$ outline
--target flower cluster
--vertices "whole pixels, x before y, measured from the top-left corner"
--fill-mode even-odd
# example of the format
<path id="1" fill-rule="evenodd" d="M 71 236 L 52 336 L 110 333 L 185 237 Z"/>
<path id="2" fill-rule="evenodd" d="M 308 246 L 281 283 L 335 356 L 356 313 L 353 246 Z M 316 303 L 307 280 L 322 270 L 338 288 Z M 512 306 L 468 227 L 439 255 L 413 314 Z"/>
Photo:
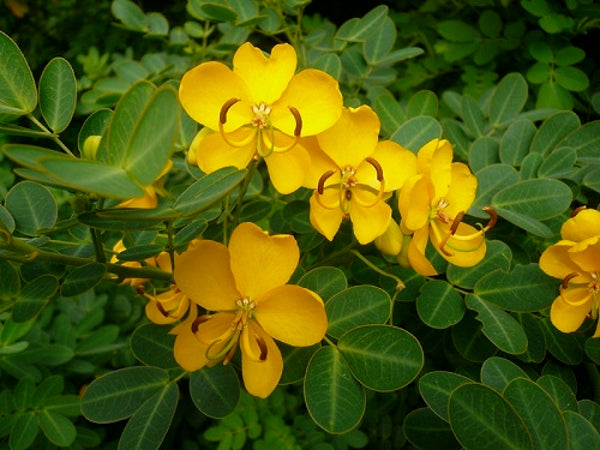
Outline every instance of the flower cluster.
<path id="1" fill-rule="evenodd" d="M 548 248 L 542 253 L 539 263 L 541 269 L 550 276 L 561 279 L 560 294 L 553 302 L 550 313 L 551 320 L 555 327 L 561 331 L 567 333 L 574 332 L 582 325 L 586 318 L 598 319 L 600 292 L 600 211 L 583 208 L 561 226 L 561 240 Z M 597 324 L 593 337 L 600 337 L 600 324 Z"/>

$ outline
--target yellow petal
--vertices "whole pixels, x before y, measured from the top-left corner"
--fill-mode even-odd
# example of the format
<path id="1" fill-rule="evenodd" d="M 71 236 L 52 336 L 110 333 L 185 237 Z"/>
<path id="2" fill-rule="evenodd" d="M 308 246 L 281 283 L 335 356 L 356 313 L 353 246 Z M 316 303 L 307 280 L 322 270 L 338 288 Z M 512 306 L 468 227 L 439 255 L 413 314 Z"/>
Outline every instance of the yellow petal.
<path id="1" fill-rule="evenodd" d="M 600 236 L 597 235 L 576 244 L 570 248 L 569 253 L 570 258 L 574 262 L 586 272 L 591 273 L 600 273 Z"/>
<path id="2" fill-rule="evenodd" d="M 242 374 L 246 390 L 252 395 L 263 398 L 268 397 L 276 387 L 280 380 L 283 369 L 283 360 L 279 349 L 271 337 L 263 331 L 261 327 L 255 321 L 250 321 L 247 326 L 243 329 L 241 341 L 242 359 Z M 260 357 L 257 361 L 256 357 L 257 353 Z"/>
<path id="3" fill-rule="evenodd" d="M 192 143 L 189 152 L 194 154 L 195 161 L 199 168 L 205 173 L 211 173 L 224 167 L 231 166 L 241 169 L 245 168 L 252 159 L 256 152 L 256 139 L 249 139 L 249 141 L 244 147 L 233 147 L 223 140 L 220 134 L 211 130 L 204 128 L 197 134 Z M 250 128 L 241 128 L 233 132 L 228 134 L 228 138 L 234 141 L 247 141 L 250 135 L 255 134 L 255 130 Z"/>
<path id="4" fill-rule="evenodd" d="M 572 306 L 567 303 L 559 296 L 554 301 L 551 307 L 550 316 L 553 325 L 559 330 L 565 333 L 570 333 L 576 331 L 584 321 L 590 311 L 591 304 L 588 302 L 578 306 Z"/>
<path id="5" fill-rule="evenodd" d="M 556 278 L 563 279 L 569 275 L 582 272 L 581 268 L 576 263 L 571 260 L 569 251 L 575 243 L 570 241 L 562 240 L 547 248 L 540 257 L 539 262 L 540 268 L 547 274 Z M 571 281 L 578 283 L 584 282 L 584 279 L 579 276 Z"/>
<path id="6" fill-rule="evenodd" d="M 302 146 L 298 144 L 288 151 L 282 152 L 274 152 L 269 156 L 265 158 L 270 180 L 276 190 L 282 194 L 289 194 L 301 187 L 305 179 L 310 166 L 310 157 L 308 153 Z"/>
<path id="7" fill-rule="evenodd" d="M 289 106 L 296 108 L 301 116 L 302 126 L 301 136 L 312 136 L 330 127 L 337 121 L 341 114 L 342 104 L 342 96 L 336 80 L 325 72 L 313 69 L 306 69 L 296 74 L 291 81 L 279 100 L 272 104 L 272 110 L 270 117 L 273 126 L 287 134 L 292 136 L 296 125 L 296 121 L 290 112 Z"/>
<path id="8" fill-rule="evenodd" d="M 179 91 L 179 98 L 182 105 L 191 118 L 203 125 L 214 130 L 218 129 L 219 118 L 223 105 L 232 98 L 237 98 L 248 101 L 250 94 L 246 85 L 241 78 L 225 65 L 219 62 L 211 61 L 198 65 L 184 74 L 181 81 Z M 244 108 L 248 118 L 243 120 L 231 111 L 228 115 L 228 122 L 236 122 L 248 123 L 252 117 L 250 108 Z"/>
<path id="9" fill-rule="evenodd" d="M 181 292 L 177 288 L 173 287 L 167 291 L 161 293 L 157 295 L 144 294 L 149 300 L 145 307 L 145 313 L 149 320 L 157 324 L 170 324 L 182 318 L 188 310 L 189 306 L 189 299 Z"/>
<path id="10" fill-rule="evenodd" d="M 270 104 L 279 99 L 291 80 L 296 70 L 297 58 L 294 48 L 288 44 L 280 44 L 273 47 L 269 57 L 265 56 L 262 50 L 246 41 L 235 53 L 233 59 L 233 72 L 243 79 L 251 94 L 251 98 L 255 104 L 262 102 Z"/>
<path id="11" fill-rule="evenodd" d="M 117 205 L 117 207 L 122 208 L 150 209 L 156 208 L 158 201 L 155 190 L 150 185 L 143 189 L 145 190 L 145 194 L 142 196 L 130 199 L 122 202 Z"/>
<path id="12" fill-rule="evenodd" d="M 353 189 L 352 194 L 350 216 L 353 226 L 353 231 L 357 240 L 361 245 L 365 245 L 373 241 L 385 232 L 391 219 L 392 213 L 390 206 L 382 200 L 377 201 L 373 206 L 367 207 L 362 205 L 373 203 L 376 197 L 370 192 Z"/>
<path id="13" fill-rule="evenodd" d="M 317 139 L 322 150 L 341 168 L 348 166 L 355 168 L 367 157 L 373 153 L 377 144 L 380 125 L 379 119 L 373 110 L 365 104 L 357 108 L 344 108 L 341 116 L 335 125 L 319 134 Z"/>
<path id="14" fill-rule="evenodd" d="M 321 203 L 316 198 L 318 193 L 314 192 L 310 199 L 310 221 L 313 227 L 321 234 L 330 241 L 332 241 L 341 225 L 344 215 L 339 207 L 331 208 L 325 208 L 320 204 L 332 205 L 339 204 L 339 189 L 325 190 L 321 198 Z"/>
<path id="15" fill-rule="evenodd" d="M 235 302 L 242 297 L 236 289 L 234 278 L 229 264 L 230 260 L 227 247 L 217 242 L 205 240 L 200 242 L 196 247 L 185 252 L 178 258 L 174 273 L 174 277 L 177 287 L 189 297 L 195 303 L 210 311 L 235 310 Z"/>
<path id="16" fill-rule="evenodd" d="M 566 290 L 561 287 L 560 294 L 562 298 L 565 302 L 571 306 L 580 306 L 585 304 L 589 304 L 591 309 L 591 302 L 593 298 L 592 291 L 585 286 L 579 285 L 570 285 Z"/>
<path id="17" fill-rule="evenodd" d="M 434 139 L 423 146 L 417 153 L 417 168 L 418 172 L 430 178 L 433 184 L 436 198 L 444 197 L 446 194 L 451 182 L 451 167 L 453 155 L 452 145 L 446 140 Z"/>
<path id="18" fill-rule="evenodd" d="M 384 233 L 376 238 L 374 242 L 379 251 L 386 255 L 395 256 L 401 254 L 404 236 L 398 223 L 392 219 L 389 223 L 388 227 Z"/>
<path id="19" fill-rule="evenodd" d="M 425 256 L 425 252 L 427 245 L 429 232 L 427 228 L 423 228 L 414 232 L 408 248 L 408 260 L 412 268 L 418 273 L 425 276 L 432 276 L 437 275 L 437 271 Z"/>
<path id="20" fill-rule="evenodd" d="M 204 316 L 205 320 L 197 324 L 194 331 L 195 333 L 196 339 L 208 346 L 215 344 L 211 348 L 210 354 L 215 354 L 216 344 L 225 344 L 234 333 L 233 323 L 235 316 L 235 314 L 231 312 L 219 312 L 208 316 Z"/>
<path id="21" fill-rule="evenodd" d="M 423 228 L 429 223 L 431 211 L 431 199 L 432 189 L 431 184 L 427 178 L 420 174 L 409 178 L 405 183 L 398 195 L 398 208 L 402 218 L 402 224 L 407 230 L 414 231 Z"/>
<path id="22" fill-rule="evenodd" d="M 561 235 L 563 239 L 578 242 L 594 236 L 600 235 L 600 211 L 592 209 L 584 209 L 575 216 L 565 221 L 561 229 Z"/>
<path id="23" fill-rule="evenodd" d="M 416 175 L 416 157 L 413 153 L 394 142 L 389 140 L 378 142 L 373 153 L 370 155 L 381 167 L 385 184 L 385 191 L 390 192 L 400 189 L 408 178 Z M 361 163 L 357 170 L 356 177 L 361 182 L 374 187 L 378 186 L 377 173 L 371 164 L 365 161 Z"/>
<path id="24" fill-rule="evenodd" d="M 295 346 L 310 346 L 322 340 L 327 329 L 327 319 L 322 301 L 315 297 L 315 294 L 304 288 L 293 285 L 285 285 L 273 289 L 263 295 L 258 299 L 254 314 L 256 319 L 266 333 L 280 341 Z"/>
<path id="25" fill-rule="evenodd" d="M 255 224 L 247 222 L 238 225 L 232 234 L 229 243 L 230 265 L 238 290 L 244 296 L 254 300 L 264 293 L 275 287 L 285 284 L 289 279 L 296 268 L 299 260 L 299 249 L 294 236 L 281 234 L 270 236 Z"/>
<path id="26" fill-rule="evenodd" d="M 304 138 L 301 139 L 300 143 L 308 153 L 310 158 L 310 164 L 304 181 L 302 186 L 312 189 L 316 189 L 319 181 L 324 174 L 331 170 L 339 171 L 337 165 L 320 147 L 315 136 Z"/>
<path id="27" fill-rule="evenodd" d="M 209 362 L 206 357 L 207 345 L 200 342 L 195 336 L 192 330 L 192 326 L 196 318 L 196 314 L 191 314 L 187 319 L 172 330 L 171 333 L 176 334 L 173 351 L 175 360 L 186 371 L 191 372 L 198 370 L 205 366 Z"/>
<path id="28" fill-rule="evenodd" d="M 443 250 L 440 246 L 441 242 L 450 231 L 448 226 L 444 227 L 439 227 L 438 221 L 433 221 L 430 230 L 430 234 L 431 242 L 442 257 L 452 264 L 461 267 L 471 267 L 479 263 L 485 256 L 487 247 L 483 233 L 479 230 L 465 223 L 460 223 L 454 235 L 450 236 L 447 240 Z"/>
<path id="29" fill-rule="evenodd" d="M 462 163 L 453 163 L 451 167 L 451 184 L 444 197 L 448 204 L 444 211 L 453 219 L 460 212 L 466 212 L 471 206 L 475 199 L 477 187 L 477 178 L 471 172 L 468 166 Z"/>

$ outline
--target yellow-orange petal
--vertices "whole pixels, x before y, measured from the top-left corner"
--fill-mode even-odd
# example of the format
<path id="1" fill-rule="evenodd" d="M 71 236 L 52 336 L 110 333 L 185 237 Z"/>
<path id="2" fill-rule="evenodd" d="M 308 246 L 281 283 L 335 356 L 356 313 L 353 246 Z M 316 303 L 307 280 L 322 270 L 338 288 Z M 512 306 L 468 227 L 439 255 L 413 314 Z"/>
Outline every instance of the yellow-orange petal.
<path id="1" fill-rule="evenodd" d="M 418 273 L 424 276 L 433 276 L 439 274 L 433 266 L 429 260 L 425 257 L 425 251 L 427 246 L 429 233 L 428 228 L 422 228 L 414 232 L 408 248 L 408 260 L 412 268 Z"/>
<path id="2" fill-rule="evenodd" d="M 404 236 L 398 223 L 392 219 L 389 223 L 388 227 L 384 233 L 376 238 L 374 242 L 379 251 L 386 255 L 395 256 L 401 253 L 403 244 Z"/>
<path id="3" fill-rule="evenodd" d="M 263 102 L 269 105 L 280 98 L 295 73 L 297 62 L 296 52 L 292 46 L 286 43 L 275 45 L 272 49 L 270 55 L 266 57 L 261 49 L 254 46 L 247 41 L 239 47 L 233 58 L 233 72 L 243 79 L 250 92 L 252 101 L 256 104 Z"/>
<path id="4" fill-rule="evenodd" d="M 310 157 L 307 151 L 301 145 L 297 144 L 290 150 L 283 152 L 274 152 L 265 159 L 270 180 L 276 190 L 282 194 L 289 194 L 295 191 L 301 187 L 306 177 L 310 166 Z"/>
<path id="5" fill-rule="evenodd" d="M 579 266 L 571 260 L 569 251 L 575 243 L 570 241 L 562 240 L 547 248 L 540 257 L 539 261 L 539 265 L 542 271 L 551 276 L 556 278 L 563 279 L 569 275 L 576 273 L 580 273 L 580 275 L 571 281 L 578 283 L 584 282 L 588 279 Z"/>
<path id="6" fill-rule="evenodd" d="M 471 172 L 468 166 L 462 163 L 453 163 L 451 167 L 451 174 L 452 176 L 451 183 L 444 198 L 448 204 L 444 211 L 451 217 L 455 217 L 458 213 L 467 211 L 471 206 L 475 199 L 478 183 L 477 179 Z"/>
<path id="7" fill-rule="evenodd" d="M 296 74 L 292 79 L 279 100 L 272 104 L 272 111 L 270 115 L 271 122 L 274 127 L 289 135 L 293 135 L 296 125 L 296 120 L 289 110 L 290 106 L 296 108 L 302 120 L 302 128 L 301 133 L 302 137 L 315 135 L 332 126 L 340 118 L 343 102 L 337 81 L 325 72 L 314 69 L 306 69 Z"/>
<path id="8" fill-rule="evenodd" d="M 310 159 L 310 164 L 302 187 L 306 187 L 310 189 L 316 189 L 319 181 L 324 174 L 332 170 L 339 173 L 339 169 L 337 165 L 320 147 L 315 136 L 300 139 L 300 144 L 308 152 Z"/>
<path id="9" fill-rule="evenodd" d="M 158 324 L 170 324 L 182 318 L 188 310 L 189 306 L 189 299 L 181 292 L 177 289 L 173 287 L 167 291 L 161 293 L 157 295 L 144 294 L 149 299 L 145 306 L 145 312 L 148 319 L 152 322 Z"/>
<path id="10" fill-rule="evenodd" d="M 322 301 L 315 297 L 316 294 L 302 287 L 294 285 L 284 285 L 273 289 L 259 297 L 254 312 L 254 316 L 265 332 L 275 339 L 293 346 L 309 346 L 320 342 L 323 338 L 327 329 L 327 318 Z"/>
<path id="11" fill-rule="evenodd" d="M 217 242 L 206 240 L 200 242 L 193 248 L 180 255 L 174 271 L 174 277 L 177 287 L 189 297 L 195 303 L 210 311 L 223 311 L 235 309 L 236 301 L 240 299 L 241 295 L 236 289 L 234 278 L 229 264 L 230 260 L 227 247 Z"/>
<path id="12" fill-rule="evenodd" d="M 317 201 L 318 192 L 314 192 L 310 199 L 310 211 L 309 216 L 312 226 L 321 234 L 330 241 L 332 241 L 341 225 L 344 215 L 339 206 L 334 208 L 327 208 L 322 206 L 323 202 L 326 205 L 339 205 L 339 189 L 329 189 L 324 191 L 321 197 L 321 202 Z"/>
<path id="13" fill-rule="evenodd" d="M 150 209 L 156 208 L 158 201 L 155 190 L 152 186 L 146 186 L 144 189 L 145 193 L 144 195 L 130 199 L 129 199 L 118 204 L 117 207 L 122 208 Z"/>
<path id="14" fill-rule="evenodd" d="M 449 232 L 449 226 L 440 226 L 435 220 L 430 229 L 430 238 L 433 245 L 442 257 L 452 264 L 461 267 L 471 267 L 479 263 L 485 256 L 487 247 L 483 233 L 479 230 L 467 224 L 461 222 L 458 226 L 455 234 L 447 239 L 443 248 L 440 247 L 441 242 Z"/>
<path id="15" fill-rule="evenodd" d="M 453 151 L 450 142 L 444 139 L 438 139 L 436 138 L 425 144 L 417 153 L 417 168 L 418 172 L 430 178 L 433 184 L 436 198 L 445 196 L 451 182 L 451 167 L 453 155 Z"/>
<path id="16" fill-rule="evenodd" d="M 379 119 L 373 110 L 365 104 L 357 108 L 344 108 L 338 121 L 330 128 L 317 135 L 317 139 L 322 150 L 341 168 L 348 166 L 355 168 L 366 158 L 373 153 L 377 144 L 380 125 Z"/>
<path id="17" fill-rule="evenodd" d="M 287 282 L 295 270 L 299 260 L 299 250 L 297 242 L 292 235 L 282 234 L 270 236 L 258 226 L 252 223 L 246 222 L 238 225 L 232 233 L 228 246 L 229 250 L 231 271 L 239 292 L 250 299 L 255 300 L 264 293 Z"/>
<path id="18" fill-rule="evenodd" d="M 280 380 L 283 369 L 283 360 L 279 349 L 271 337 L 263 331 L 261 327 L 254 321 L 249 321 L 247 326 L 242 331 L 241 343 L 242 363 L 242 377 L 247 391 L 252 395 L 263 398 L 268 397 L 276 387 Z M 257 353 L 262 359 L 256 359 Z"/>
<path id="19" fill-rule="evenodd" d="M 373 153 L 370 155 L 381 167 L 385 184 L 385 191 L 390 192 L 400 189 L 408 178 L 416 175 L 416 158 L 415 154 L 392 141 L 388 140 L 378 142 Z M 373 166 L 366 161 L 359 165 L 356 173 L 356 177 L 360 182 L 376 188 L 378 187 L 377 173 Z"/>
<path id="20" fill-rule="evenodd" d="M 593 209 L 584 209 L 575 216 L 565 221 L 561 229 L 561 235 L 563 239 L 578 242 L 594 236 L 600 235 L 600 211 Z"/>
<path id="21" fill-rule="evenodd" d="M 402 226 L 411 232 L 427 226 L 430 220 L 432 196 L 432 186 L 428 178 L 422 175 L 418 174 L 406 180 L 398 195 L 398 207 L 402 220 Z"/>
<path id="22" fill-rule="evenodd" d="M 551 321 L 557 329 L 565 333 L 570 333 L 576 331 L 583 323 L 591 309 L 591 303 L 587 302 L 578 306 L 569 305 L 563 298 L 559 296 L 554 301 L 551 307 L 550 315 Z"/>
<path id="23" fill-rule="evenodd" d="M 233 324 L 235 316 L 235 313 L 231 312 L 220 312 L 204 317 L 207 319 L 196 325 L 195 332 L 196 339 L 208 346 L 213 345 L 209 354 L 215 355 L 216 351 L 217 344 L 225 344 L 234 333 L 235 330 Z"/>
<path id="24" fill-rule="evenodd" d="M 193 152 L 197 166 L 205 173 L 211 173 L 224 167 L 231 166 L 241 169 L 245 168 L 255 155 L 256 151 L 256 138 L 250 138 L 257 133 L 253 128 L 241 128 L 233 132 L 227 134 L 228 138 L 235 142 L 242 141 L 248 141 L 243 147 L 233 147 L 226 142 L 219 133 L 205 128 L 197 134 L 192 143 L 189 152 Z"/>
<path id="25" fill-rule="evenodd" d="M 600 273 L 600 234 L 589 238 L 576 244 L 569 249 L 569 255 L 572 261 L 578 265 L 584 271 L 590 273 Z"/>
<path id="26" fill-rule="evenodd" d="M 357 240 L 361 245 L 365 245 L 373 241 L 385 232 L 391 219 L 392 213 L 390 206 L 381 199 L 374 204 L 376 197 L 373 193 L 357 189 L 353 189 L 352 194 L 350 216 L 353 226 L 353 231 Z M 367 207 L 362 205 L 374 205 Z"/>
<path id="27" fill-rule="evenodd" d="M 209 346 L 204 344 L 197 339 L 192 329 L 192 326 L 196 318 L 196 314 L 191 314 L 186 320 L 175 327 L 170 333 L 176 334 L 176 338 L 174 344 L 173 354 L 176 361 L 184 370 L 191 372 L 198 370 L 207 365 L 209 361 L 206 357 L 206 352 Z"/>
<path id="28" fill-rule="evenodd" d="M 233 98 L 239 98 L 248 101 L 250 94 L 247 87 L 242 78 L 222 63 L 212 61 L 198 65 L 184 74 L 181 80 L 179 91 L 179 98 L 183 107 L 190 117 L 201 124 L 213 130 L 218 129 L 219 119 L 223 105 Z M 251 108 L 243 108 L 236 112 L 229 110 L 227 122 L 235 123 L 236 127 L 251 121 L 252 113 Z"/>

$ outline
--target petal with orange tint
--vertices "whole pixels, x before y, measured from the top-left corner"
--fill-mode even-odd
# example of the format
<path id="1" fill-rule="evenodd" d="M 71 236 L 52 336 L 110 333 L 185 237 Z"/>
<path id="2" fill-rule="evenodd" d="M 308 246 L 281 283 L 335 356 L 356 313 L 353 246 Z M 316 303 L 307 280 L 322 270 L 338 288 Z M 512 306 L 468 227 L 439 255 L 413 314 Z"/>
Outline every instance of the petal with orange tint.
<path id="1" fill-rule="evenodd" d="M 563 279 L 569 275 L 576 273 L 580 273 L 583 275 L 580 267 L 571 260 L 569 251 L 575 243 L 570 241 L 562 240 L 547 248 L 540 257 L 539 261 L 539 265 L 542 271 L 555 278 Z M 577 277 L 573 282 L 582 282 L 582 277 Z"/>
<path id="2" fill-rule="evenodd" d="M 195 303 L 210 311 L 225 311 L 235 309 L 237 300 L 241 298 L 240 293 L 236 290 L 234 278 L 229 265 L 230 259 L 227 247 L 217 242 L 205 240 L 200 242 L 197 246 L 183 253 L 178 259 L 174 272 L 174 277 L 177 287 L 189 297 Z"/>
<path id="3" fill-rule="evenodd" d="M 201 124 L 214 130 L 218 129 L 218 125 L 221 111 L 224 104 L 233 98 L 248 100 L 250 96 L 248 89 L 243 80 L 225 65 L 219 62 L 211 61 L 198 65 L 184 74 L 181 80 L 179 91 L 179 98 L 183 107 L 190 117 Z M 248 120 L 243 121 L 238 117 L 228 117 L 228 121 L 240 121 L 247 124 L 251 118 L 251 110 L 247 110 Z"/>
<path id="4" fill-rule="evenodd" d="M 322 301 L 316 298 L 314 294 L 302 287 L 294 285 L 284 285 L 273 289 L 259 297 L 254 312 L 254 316 L 265 332 L 275 339 L 293 346 L 309 346 L 320 342 L 323 338 L 327 329 L 327 318 Z"/>
<path id="5" fill-rule="evenodd" d="M 272 111 L 270 115 L 271 122 L 274 127 L 289 135 L 293 135 L 296 124 L 296 120 L 289 110 L 290 106 L 296 108 L 301 117 L 302 123 L 301 137 L 312 136 L 332 126 L 340 116 L 343 103 L 342 96 L 336 80 L 325 72 L 313 69 L 305 69 L 294 76 L 278 101 L 272 104 Z"/>
<path id="6" fill-rule="evenodd" d="M 263 102 L 269 105 L 280 98 L 295 73 L 297 62 L 297 57 L 294 48 L 288 44 L 280 44 L 273 47 L 269 57 L 265 56 L 262 50 L 247 42 L 238 48 L 233 57 L 233 72 L 245 81 L 251 94 L 252 101 L 256 104 Z"/>
<path id="7" fill-rule="evenodd" d="M 193 333 L 192 326 L 196 318 L 196 314 L 190 314 L 190 316 L 183 322 L 175 327 L 170 333 L 177 335 L 174 344 L 174 358 L 181 367 L 188 372 L 192 372 L 206 366 L 209 361 L 206 357 L 206 353 L 208 346 L 200 342 Z"/>
<path id="8" fill-rule="evenodd" d="M 418 172 L 426 176 L 430 177 L 433 183 L 436 197 L 444 197 L 451 182 L 451 168 L 453 153 L 451 144 L 445 139 L 440 140 L 436 138 L 425 144 L 417 153 L 417 168 Z"/>
<path id="9" fill-rule="evenodd" d="M 431 197 L 432 192 L 431 184 L 427 178 L 420 174 L 409 178 L 405 183 L 398 195 L 398 207 L 402 220 L 403 227 L 408 230 L 413 231 L 423 228 L 429 223 L 431 211 L 431 203 L 433 199 Z"/>
<path id="10" fill-rule="evenodd" d="M 145 313 L 149 320 L 157 324 L 170 324 L 182 318 L 189 308 L 189 299 L 175 287 L 169 290 L 156 295 L 144 294 L 149 300 L 145 307 Z"/>
<path id="11" fill-rule="evenodd" d="M 566 289 L 561 289 L 560 295 L 565 302 L 571 306 L 580 306 L 588 303 L 593 300 L 593 295 L 591 291 L 586 286 L 578 285 L 571 285 Z"/>
<path id="12" fill-rule="evenodd" d="M 429 232 L 428 228 L 423 228 L 414 232 L 408 248 L 408 260 L 412 268 L 418 273 L 425 276 L 433 276 L 439 274 L 430 261 L 426 258 L 425 253 L 428 241 Z"/>
<path id="13" fill-rule="evenodd" d="M 392 256 L 395 256 L 401 253 L 403 244 L 404 236 L 398 223 L 392 219 L 389 223 L 388 227 L 384 233 L 375 239 L 374 243 L 378 250 L 384 254 Z"/>
<path id="14" fill-rule="evenodd" d="M 382 200 L 376 200 L 376 196 L 370 192 L 353 189 L 352 194 L 350 216 L 353 226 L 353 231 L 357 240 L 361 245 L 365 245 L 373 241 L 385 232 L 390 222 L 392 214 L 390 206 Z"/>
<path id="15" fill-rule="evenodd" d="M 256 139 L 252 137 L 256 133 L 254 129 L 248 128 L 241 128 L 231 133 L 226 134 L 231 141 L 243 141 L 247 142 L 245 146 L 241 147 L 234 147 L 225 142 L 219 133 L 205 128 L 197 134 L 192 143 L 189 151 L 194 154 L 196 163 L 203 172 L 208 174 L 224 167 L 231 166 L 241 169 L 245 168 L 255 155 L 256 151 Z"/>
<path id="16" fill-rule="evenodd" d="M 471 172 L 468 166 L 462 163 L 453 163 L 451 167 L 451 173 L 452 175 L 451 184 L 444 198 L 448 204 L 444 211 L 453 218 L 460 212 L 466 212 L 471 206 L 475 199 L 478 184 L 477 179 Z"/>
<path id="17" fill-rule="evenodd" d="M 196 326 L 194 331 L 197 340 L 209 346 L 213 345 L 214 348 L 220 343 L 225 344 L 234 333 L 235 329 L 233 324 L 236 314 L 232 312 L 219 312 L 214 314 L 203 316 L 205 320 L 199 322 Z M 214 355 L 216 353 L 212 347 L 210 353 Z"/>
<path id="18" fill-rule="evenodd" d="M 271 337 L 263 331 L 261 327 L 255 321 L 250 321 L 246 327 L 242 330 L 241 344 L 242 362 L 242 374 L 246 390 L 252 395 L 263 398 L 268 397 L 276 387 L 280 380 L 283 369 L 283 360 L 279 349 Z M 259 358 L 255 358 L 258 354 Z"/>
<path id="19" fill-rule="evenodd" d="M 430 238 L 433 245 L 442 257 L 452 264 L 461 267 L 471 267 L 479 263 L 485 256 L 487 247 L 483 233 L 479 230 L 465 223 L 460 223 L 455 234 L 450 236 L 445 243 L 443 250 L 440 247 L 441 242 L 450 231 L 448 226 L 441 226 L 436 222 L 431 224 L 430 233 Z"/>
<path id="20" fill-rule="evenodd" d="M 289 279 L 296 268 L 299 260 L 299 250 L 297 242 L 292 235 L 282 234 L 270 236 L 255 224 L 246 222 L 237 226 L 231 235 L 229 243 L 230 265 L 237 288 L 243 296 L 253 300 L 273 288 L 285 284 Z"/>
<path id="21" fill-rule="evenodd" d="M 348 166 L 355 168 L 366 158 L 373 153 L 377 144 L 380 127 L 379 119 L 373 110 L 365 104 L 357 108 L 344 108 L 341 116 L 335 125 L 319 134 L 317 139 L 322 150 L 341 168 Z"/>
<path id="22" fill-rule="evenodd" d="M 310 164 L 304 181 L 302 186 L 312 189 L 316 189 L 319 181 L 324 174 L 332 170 L 339 173 L 339 169 L 337 165 L 320 147 L 317 139 L 313 136 L 301 139 L 300 144 L 308 152 L 310 159 Z"/>
<path id="23" fill-rule="evenodd" d="M 329 189 L 324 191 L 322 196 L 315 191 L 310 199 L 310 221 L 313 227 L 321 234 L 330 241 L 332 241 L 340 227 L 341 223 L 344 218 L 344 214 L 339 207 L 339 189 Z M 319 200 L 316 199 L 319 195 Z"/>
<path id="24" fill-rule="evenodd" d="M 557 329 L 565 333 L 570 333 L 576 331 L 582 324 L 590 311 L 591 303 L 587 302 L 578 306 L 573 306 L 564 301 L 562 297 L 558 296 L 554 301 L 551 307 L 550 316 L 551 321 Z"/>
<path id="25" fill-rule="evenodd" d="M 274 152 L 265 158 L 270 180 L 276 190 L 282 194 L 289 194 L 300 188 L 306 177 L 310 166 L 310 157 L 307 151 L 303 147 L 298 144 L 288 151 L 282 152 Z"/>
<path id="26" fill-rule="evenodd" d="M 569 255 L 572 261 L 574 262 L 586 272 L 593 273 L 600 273 L 600 236 L 594 236 L 576 244 L 569 250 Z"/>
<path id="27" fill-rule="evenodd" d="M 575 216 L 565 221 L 561 229 L 561 235 L 563 239 L 578 242 L 594 236 L 600 235 L 600 211 L 592 209 L 584 209 Z"/>

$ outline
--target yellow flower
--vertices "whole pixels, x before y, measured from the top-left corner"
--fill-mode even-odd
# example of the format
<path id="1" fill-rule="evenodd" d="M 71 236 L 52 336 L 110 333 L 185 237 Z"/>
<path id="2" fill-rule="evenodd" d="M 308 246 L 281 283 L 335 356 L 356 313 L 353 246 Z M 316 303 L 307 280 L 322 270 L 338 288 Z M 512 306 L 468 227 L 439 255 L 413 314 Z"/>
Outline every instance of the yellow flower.
<path id="1" fill-rule="evenodd" d="M 592 209 L 584 209 L 564 223 L 561 229 L 562 240 L 551 246 L 542 253 L 539 263 L 541 269 L 550 276 L 563 280 L 560 290 L 560 294 L 553 302 L 550 313 L 551 320 L 555 327 L 561 331 L 567 333 L 576 331 L 588 317 L 597 320 L 599 307 L 600 293 L 600 212 Z M 600 337 L 600 322 L 596 328 L 593 337 Z"/>
<path id="2" fill-rule="evenodd" d="M 490 209 L 485 209 L 493 218 L 482 231 L 462 222 L 465 213 L 473 203 L 477 187 L 477 180 L 464 163 L 452 162 L 453 151 L 450 143 L 446 140 L 435 139 L 422 146 L 417 155 L 418 173 L 407 180 L 398 195 L 398 207 L 402 218 L 401 226 L 404 233 L 413 235 L 408 248 L 408 259 L 414 270 L 423 275 L 430 276 L 438 274 L 436 270 L 424 254 L 429 240 L 441 256 L 454 265 L 468 267 L 475 265 L 485 256 L 486 248 L 484 232 L 494 224 L 496 214 Z"/>
<path id="3" fill-rule="evenodd" d="M 360 244 L 367 244 L 385 232 L 391 219 L 391 209 L 385 201 L 385 194 L 399 189 L 407 178 L 416 172 L 416 159 L 413 153 L 392 141 L 378 141 L 380 123 L 376 114 L 367 106 L 363 105 L 358 108 L 345 108 L 338 122 L 332 127 L 313 138 L 305 140 L 305 146 L 311 153 L 311 168 L 303 185 L 310 188 L 316 188 L 310 200 L 310 220 L 315 229 L 331 241 L 345 218 L 352 220 L 354 235 Z"/>
<path id="4" fill-rule="evenodd" d="M 299 286 L 286 284 L 295 270 L 299 260 L 299 249 L 293 235 L 269 235 L 252 223 L 242 223 L 233 231 L 228 246 L 209 240 L 200 241 L 195 247 L 178 258 L 174 273 L 176 286 L 196 304 L 213 313 L 195 317 L 194 308 L 189 318 L 172 331 L 177 334 L 174 351 L 175 359 L 188 372 L 221 361 L 226 364 L 231 360 L 239 343 L 241 349 L 242 373 L 247 391 L 255 396 L 266 397 L 274 390 L 282 374 L 283 364 L 281 353 L 273 339 L 295 346 L 310 346 L 323 340 L 327 326 L 327 320 L 322 300 L 313 292 Z"/>
<path id="5" fill-rule="evenodd" d="M 194 140 L 190 150 L 200 169 L 206 174 L 228 165 L 243 169 L 256 156 L 264 158 L 273 186 L 281 193 L 290 193 L 301 186 L 310 163 L 308 154 L 298 143 L 301 137 L 314 135 L 333 125 L 341 113 L 342 97 L 336 80 L 325 72 L 313 69 L 307 69 L 296 73 L 297 58 L 294 48 L 287 43 L 274 46 L 269 57 L 265 56 L 261 50 L 246 42 L 236 52 L 233 58 L 233 70 L 219 62 L 213 61 L 200 64 L 183 75 L 180 86 L 179 96 L 182 106 L 191 117 L 205 127 Z"/>

